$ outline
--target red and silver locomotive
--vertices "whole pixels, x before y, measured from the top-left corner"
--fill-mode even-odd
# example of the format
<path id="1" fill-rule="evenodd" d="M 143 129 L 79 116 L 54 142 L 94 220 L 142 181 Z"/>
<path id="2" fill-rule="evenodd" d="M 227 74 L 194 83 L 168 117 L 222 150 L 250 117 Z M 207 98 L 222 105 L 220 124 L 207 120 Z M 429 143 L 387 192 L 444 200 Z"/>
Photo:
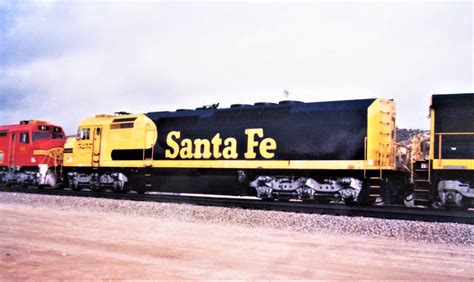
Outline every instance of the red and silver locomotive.
<path id="1" fill-rule="evenodd" d="M 4 182 L 7 186 L 14 185 L 20 185 L 24 186 L 33 185 L 42 185 L 55 186 L 55 179 L 49 176 L 55 174 L 54 171 L 62 162 L 63 146 L 65 142 L 64 132 L 62 128 L 45 121 L 33 120 L 26 120 L 14 125 L 4 125 L 0 126 L 0 183 Z M 43 178 L 39 177 L 43 174 Z"/>

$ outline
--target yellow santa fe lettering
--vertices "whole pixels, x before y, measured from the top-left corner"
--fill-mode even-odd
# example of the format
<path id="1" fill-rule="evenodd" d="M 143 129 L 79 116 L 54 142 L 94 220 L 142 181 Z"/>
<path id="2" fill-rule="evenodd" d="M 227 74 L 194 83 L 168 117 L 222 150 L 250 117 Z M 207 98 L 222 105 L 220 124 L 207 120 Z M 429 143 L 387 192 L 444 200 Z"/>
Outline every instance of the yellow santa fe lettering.
<path id="1" fill-rule="evenodd" d="M 276 145 L 276 141 L 272 138 L 266 138 L 264 139 L 263 139 L 259 147 L 259 151 L 262 157 L 268 159 L 273 158 L 275 155 L 275 153 L 271 152 L 268 151 L 271 150 L 276 150 L 277 146 Z"/>
<path id="2" fill-rule="evenodd" d="M 213 148 L 213 157 L 217 159 L 221 158 L 222 154 L 220 151 L 220 147 L 222 144 L 222 140 L 219 133 L 217 133 L 211 140 Z"/>
<path id="3" fill-rule="evenodd" d="M 246 129 L 245 132 L 248 137 L 247 140 L 247 151 L 244 155 L 246 159 L 255 159 L 256 157 L 255 149 L 258 145 L 259 152 L 262 157 L 266 159 L 273 158 L 275 154 L 269 151 L 275 151 L 277 147 L 276 141 L 272 138 L 265 138 L 260 142 L 255 140 L 255 136 L 263 139 L 264 133 L 262 128 L 257 128 L 255 129 Z"/>
<path id="4" fill-rule="evenodd" d="M 257 129 L 247 129 L 246 128 L 245 133 L 248 137 L 247 138 L 247 151 L 244 155 L 246 159 L 254 159 L 256 158 L 256 154 L 254 150 L 254 148 L 258 146 L 259 142 L 255 140 L 255 136 L 256 134 L 259 138 L 263 137 L 263 131 L 262 127 Z"/>
<path id="5" fill-rule="evenodd" d="M 174 140 L 173 141 L 173 137 L 177 139 L 181 138 L 180 137 L 180 132 L 178 131 L 171 131 L 167 136 L 166 143 L 167 141 L 167 144 L 172 150 L 167 149 L 165 152 L 165 158 L 175 158 L 178 156 L 180 147 L 179 147 L 178 143 Z"/>
<path id="6" fill-rule="evenodd" d="M 237 159 L 238 155 L 237 150 L 237 141 L 235 138 L 231 138 L 231 137 L 224 140 L 224 146 L 226 146 L 223 150 L 222 154 L 225 160 L 226 159 Z"/>
<path id="7" fill-rule="evenodd" d="M 182 148 L 181 149 L 179 154 L 181 159 L 191 159 L 193 158 L 193 154 L 192 150 L 193 150 L 192 140 L 190 139 L 183 139 L 181 143 Z"/>
<path id="8" fill-rule="evenodd" d="M 202 159 L 200 158 L 209 159 L 211 156 L 210 145 L 210 141 L 206 139 L 195 139 L 194 142 L 195 151 L 194 156 L 195 159 Z"/>

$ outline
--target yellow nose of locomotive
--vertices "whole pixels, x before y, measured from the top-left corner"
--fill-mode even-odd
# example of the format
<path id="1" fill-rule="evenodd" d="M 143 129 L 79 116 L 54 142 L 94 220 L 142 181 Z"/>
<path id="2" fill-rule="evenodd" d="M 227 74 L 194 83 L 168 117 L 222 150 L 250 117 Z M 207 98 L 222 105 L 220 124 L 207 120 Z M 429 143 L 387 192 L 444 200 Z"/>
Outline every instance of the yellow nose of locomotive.
<path id="1" fill-rule="evenodd" d="M 64 154 L 64 165 L 72 167 L 76 166 L 81 167 L 143 167 L 147 159 L 151 158 L 150 151 L 157 139 L 157 130 L 155 125 L 148 117 L 143 114 L 129 114 L 116 116 L 100 114 L 94 117 L 83 120 L 80 124 L 78 130 L 77 135 L 68 139 L 65 145 Z M 125 154 L 134 154 L 139 155 L 139 158 L 114 158 L 114 156 L 120 153 Z"/>

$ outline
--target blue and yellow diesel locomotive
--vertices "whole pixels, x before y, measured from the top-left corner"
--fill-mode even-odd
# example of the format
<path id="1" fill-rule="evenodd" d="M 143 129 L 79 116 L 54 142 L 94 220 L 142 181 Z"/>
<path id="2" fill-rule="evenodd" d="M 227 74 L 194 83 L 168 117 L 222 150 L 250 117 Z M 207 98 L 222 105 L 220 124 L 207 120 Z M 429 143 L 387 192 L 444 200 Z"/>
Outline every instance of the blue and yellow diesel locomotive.
<path id="1" fill-rule="evenodd" d="M 113 189 L 118 192 L 136 191 L 142 193 L 149 191 L 230 195 L 255 195 L 263 199 L 294 199 L 356 203 L 379 202 L 412 204 L 413 200 L 431 203 L 439 201 L 446 205 L 464 205 L 473 198 L 471 186 L 473 169 L 473 127 L 472 103 L 474 94 L 457 95 L 434 95 L 431 110 L 432 123 L 430 156 L 428 160 L 403 160 L 397 155 L 395 101 L 385 99 L 372 99 L 308 103 L 285 101 L 278 103 L 257 103 L 253 105 L 233 105 L 229 108 L 205 107 L 192 110 L 179 110 L 171 112 L 155 112 L 143 114 L 101 115 L 81 121 L 76 138 L 69 138 L 64 147 L 64 183 L 74 189 L 88 188 L 94 190 Z"/>

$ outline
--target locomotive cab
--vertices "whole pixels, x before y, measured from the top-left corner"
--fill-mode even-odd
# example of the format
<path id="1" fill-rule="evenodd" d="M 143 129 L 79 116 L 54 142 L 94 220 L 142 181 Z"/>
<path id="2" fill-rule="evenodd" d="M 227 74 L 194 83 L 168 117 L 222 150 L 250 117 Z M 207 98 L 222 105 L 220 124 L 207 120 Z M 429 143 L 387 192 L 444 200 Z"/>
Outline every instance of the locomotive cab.
<path id="1" fill-rule="evenodd" d="M 117 192 L 124 192 L 129 190 L 128 172 L 116 167 L 142 167 L 147 165 L 151 159 L 152 146 L 157 137 L 157 129 L 147 117 L 141 114 L 111 115 L 102 114 L 86 119 L 80 123 L 76 136 L 68 139 L 65 145 L 64 154 L 65 161 L 64 165 L 67 172 L 67 181 L 72 189 L 79 190 L 85 188 L 97 191 L 107 189 L 112 189 Z M 120 160 L 120 164 L 115 160 Z"/>

